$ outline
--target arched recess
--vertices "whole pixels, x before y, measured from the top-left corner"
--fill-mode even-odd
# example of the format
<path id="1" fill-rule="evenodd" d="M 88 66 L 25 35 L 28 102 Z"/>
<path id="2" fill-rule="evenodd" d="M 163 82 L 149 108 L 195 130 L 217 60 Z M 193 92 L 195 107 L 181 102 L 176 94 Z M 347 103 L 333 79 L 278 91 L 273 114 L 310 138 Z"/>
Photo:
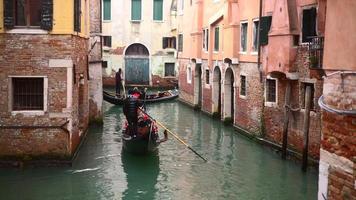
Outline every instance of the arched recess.
<path id="1" fill-rule="evenodd" d="M 138 43 L 134 43 L 127 47 L 126 51 L 125 52 L 125 83 L 130 84 L 149 85 L 149 76 L 150 72 L 149 67 L 149 52 L 147 48 L 142 44 Z"/>
<path id="2" fill-rule="evenodd" d="M 195 64 L 194 82 L 194 105 L 198 106 L 200 109 L 202 105 L 202 73 L 201 64 Z"/>
<path id="3" fill-rule="evenodd" d="M 226 69 L 224 80 L 225 78 L 224 85 L 224 119 L 230 118 L 233 123 L 234 119 L 234 99 L 235 95 L 234 86 L 234 73 L 233 71 L 230 67 Z"/>
<path id="4" fill-rule="evenodd" d="M 221 116 L 221 72 L 219 67 L 217 65 L 214 69 L 213 76 L 213 112 L 215 115 L 215 113 L 219 115 L 217 116 Z"/>

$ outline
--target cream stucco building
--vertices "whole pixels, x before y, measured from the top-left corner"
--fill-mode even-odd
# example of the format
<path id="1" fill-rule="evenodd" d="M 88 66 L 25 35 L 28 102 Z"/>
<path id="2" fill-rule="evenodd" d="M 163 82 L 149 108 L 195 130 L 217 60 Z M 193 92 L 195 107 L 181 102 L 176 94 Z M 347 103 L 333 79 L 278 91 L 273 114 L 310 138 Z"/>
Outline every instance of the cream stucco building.
<path id="1" fill-rule="evenodd" d="M 159 85 L 167 80 L 175 79 L 177 72 L 175 63 L 176 54 L 175 45 L 176 47 L 175 28 L 176 8 L 174 0 L 153 0 L 149 1 L 135 0 L 118 0 L 114 1 L 108 0 L 103 0 L 103 15 L 102 19 L 103 37 L 103 58 L 107 66 L 104 63 L 103 75 L 106 80 L 114 77 L 119 68 L 122 68 L 126 84 L 141 85 Z"/>

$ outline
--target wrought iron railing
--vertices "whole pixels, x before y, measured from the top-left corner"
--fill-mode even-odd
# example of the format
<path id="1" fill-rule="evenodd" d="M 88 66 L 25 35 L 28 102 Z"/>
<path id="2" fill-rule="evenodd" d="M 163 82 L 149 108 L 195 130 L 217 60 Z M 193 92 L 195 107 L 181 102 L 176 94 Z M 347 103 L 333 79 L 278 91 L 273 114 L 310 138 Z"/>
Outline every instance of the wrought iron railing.
<path id="1" fill-rule="evenodd" d="M 314 37 L 309 37 L 311 38 L 311 42 L 308 43 L 309 54 L 310 68 L 317 69 L 322 69 L 323 63 L 323 59 L 324 41 L 324 37 L 322 36 L 312 36 Z"/>

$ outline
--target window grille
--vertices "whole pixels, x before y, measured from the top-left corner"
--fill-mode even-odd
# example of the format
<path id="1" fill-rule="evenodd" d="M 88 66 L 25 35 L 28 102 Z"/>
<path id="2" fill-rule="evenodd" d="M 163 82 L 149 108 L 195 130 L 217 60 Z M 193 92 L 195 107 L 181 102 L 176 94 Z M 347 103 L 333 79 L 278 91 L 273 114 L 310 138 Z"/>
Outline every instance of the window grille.
<path id="1" fill-rule="evenodd" d="M 44 79 L 42 78 L 12 78 L 13 96 L 13 109 L 14 111 L 25 110 L 43 110 L 44 108 Z"/>
<path id="2" fill-rule="evenodd" d="M 267 102 L 276 102 L 276 80 L 272 79 L 267 79 L 266 83 L 267 87 L 267 95 L 266 93 L 267 98 Z"/>
<path id="3" fill-rule="evenodd" d="M 240 91 L 240 95 L 242 96 L 246 96 L 246 76 L 242 75 L 240 77 L 240 87 L 241 85 Z"/>

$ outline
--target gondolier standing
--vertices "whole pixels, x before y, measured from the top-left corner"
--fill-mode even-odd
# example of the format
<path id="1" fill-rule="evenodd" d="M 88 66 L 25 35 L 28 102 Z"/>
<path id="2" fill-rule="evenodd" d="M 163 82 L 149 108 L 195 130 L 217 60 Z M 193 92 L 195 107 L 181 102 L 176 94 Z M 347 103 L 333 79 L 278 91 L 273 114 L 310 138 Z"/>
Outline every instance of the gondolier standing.
<path id="1" fill-rule="evenodd" d="M 122 81 L 122 71 L 120 67 L 119 69 L 116 73 L 115 75 L 116 85 L 115 83 L 116 87 L 116 96 L 120 97 L 119 96 L 121 95 Z"/>

